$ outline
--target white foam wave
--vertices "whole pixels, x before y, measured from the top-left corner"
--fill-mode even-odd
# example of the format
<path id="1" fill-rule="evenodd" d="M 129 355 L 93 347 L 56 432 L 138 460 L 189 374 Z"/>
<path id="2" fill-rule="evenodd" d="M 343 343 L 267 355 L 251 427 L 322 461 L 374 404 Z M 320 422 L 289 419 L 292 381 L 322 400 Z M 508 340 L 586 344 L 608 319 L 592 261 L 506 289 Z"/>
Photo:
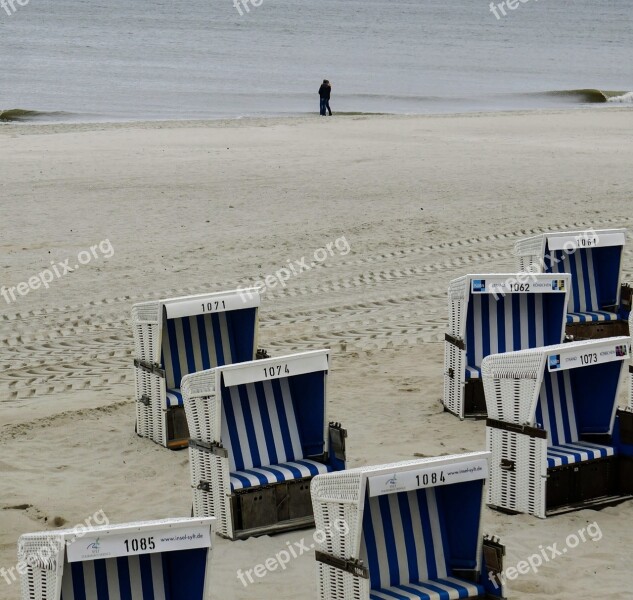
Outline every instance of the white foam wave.
<path id="1" fill-rule="evenodd" d="M 608 97 L 608 102 L 633 104 L 633 92 L 628 92 L 622 95 L 609 98 Z"/>

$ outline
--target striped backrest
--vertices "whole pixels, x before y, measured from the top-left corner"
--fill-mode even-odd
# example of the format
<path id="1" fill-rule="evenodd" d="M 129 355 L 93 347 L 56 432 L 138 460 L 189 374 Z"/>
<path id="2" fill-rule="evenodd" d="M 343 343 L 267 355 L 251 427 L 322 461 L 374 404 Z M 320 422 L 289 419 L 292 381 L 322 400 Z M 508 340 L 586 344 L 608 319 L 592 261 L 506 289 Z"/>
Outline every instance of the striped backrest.
<path id="1" fill-rule="evenodd" d="M 562 250 L 556 250 L 546 257 L 546 268 L 549 273 L 571 273 L 571 286 L 568 312 L 590 312 L 597 311 L 601 308 L 598 281 L 594 267 L 595 263 L 595 256 L 594 249 L 587 249 L 583 248 L 569 254 Z"/>
<path id="2" fill-rule="evenodd" d="M 579 441 L 579 433 L 572 390 L 570 370 L 555 372 L 545 372 L 544 378 L 538 398 L 535 416 L 536 421 L 548 432 L 548 445 L 555 446 Z"/>
<path id="3" fill-rule="evenodd" d="M 166 575 L 169 573 L 165 555 L 157 553 L 96 560 L 83 562 L 65 563 L 62 584 L 61 600 L 175 600 L 170 591 L 170 584 Z"/>
<path id="4" fill-rule="evenodd" d="M 550 330 L 550 322 L 544 313 L 544 294 L 524 293 L 514 293 L 496 298 L 491 294 L 472 294 L 470 298 L 466 328 L 466 345 L 467 365 L 480 367 L 484 357 L 489 355 L 531 348 L 560 342 L 563 313 L 557 331 Z"/>
<path id="5" fill-rule="evenodd" d="M 167 388 L 180 388 L 181 379 L 185 375 L 236 362 L 236 351 L 231 323 L 227 312 L 214 313 L 166 320 L 162 338 L 162 364 L 165 370 Z"/>
<path id="6" fill-rule="evenodd" d="M 448 550 L 444 527 L 443 511 L 438 503 L 435 488 L 427 488 L 408 492 L 403 492 L 367 498 L 365 504 L 361 545 L 361 558 L 369 568 L 371 589 L 378 589 L 406 583 L 446 577 L 449 563 Z"/>
<path id="7" fill-rule="evenodd" d="M 223 445 L 228 449 L 230 460 L 230 472 L 299 460 L 304 458 L 298 424 L 288 378 L 281 378 L 222 388 L 222 414 L 221 437 Z"/>

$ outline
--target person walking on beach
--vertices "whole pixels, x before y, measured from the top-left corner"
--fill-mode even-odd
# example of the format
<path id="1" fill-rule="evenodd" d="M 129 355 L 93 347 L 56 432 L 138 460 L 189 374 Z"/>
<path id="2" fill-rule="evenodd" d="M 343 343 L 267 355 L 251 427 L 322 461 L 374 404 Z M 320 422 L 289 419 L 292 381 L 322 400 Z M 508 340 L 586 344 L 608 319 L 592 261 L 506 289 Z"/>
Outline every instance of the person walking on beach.
<path id="1" fill-rule="evenodd" d="M 329 103 L 331 92 L 331 86 L 330 82 L 325 78 L 319 89 L 320 103 L 320 116 L 326 116 L 326 109 L 329 113 L 329 116 L 332 116 L 332 112 Z"/>

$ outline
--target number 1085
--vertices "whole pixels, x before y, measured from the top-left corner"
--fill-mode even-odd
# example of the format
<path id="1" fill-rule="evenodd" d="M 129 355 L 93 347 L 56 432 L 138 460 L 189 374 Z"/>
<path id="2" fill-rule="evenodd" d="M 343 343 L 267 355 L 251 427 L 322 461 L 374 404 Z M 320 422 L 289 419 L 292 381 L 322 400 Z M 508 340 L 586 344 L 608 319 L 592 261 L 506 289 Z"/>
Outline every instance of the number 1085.
<path id="1" fill-rule="evenodd" d="M 156 548 L 153 536 L 148 538 L 134 538 L 130 540 L 123 540 L 126 548 L 126 552 L 135 552 L 149 550 L 153 550 Z"/>

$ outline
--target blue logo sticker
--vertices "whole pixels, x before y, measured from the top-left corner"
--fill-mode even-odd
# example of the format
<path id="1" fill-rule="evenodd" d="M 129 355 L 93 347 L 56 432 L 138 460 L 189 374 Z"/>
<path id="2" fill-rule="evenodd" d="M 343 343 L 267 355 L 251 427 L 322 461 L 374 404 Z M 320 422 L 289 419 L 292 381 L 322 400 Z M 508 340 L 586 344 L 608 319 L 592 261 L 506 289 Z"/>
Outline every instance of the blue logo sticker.
<path id="1" fill-rule="evenodd" d="M 550 370 L 555 370 L 560 368 L 560 355 L 551 355 L 553 356 L 549 356 L 549 366 Z"/>
<path id="2" fill-rule="evenodd" d="M 486 288 L 486 284 L 485 280 L 473 280 L 472 284 L 473 292 L 485 292 Z"/>

